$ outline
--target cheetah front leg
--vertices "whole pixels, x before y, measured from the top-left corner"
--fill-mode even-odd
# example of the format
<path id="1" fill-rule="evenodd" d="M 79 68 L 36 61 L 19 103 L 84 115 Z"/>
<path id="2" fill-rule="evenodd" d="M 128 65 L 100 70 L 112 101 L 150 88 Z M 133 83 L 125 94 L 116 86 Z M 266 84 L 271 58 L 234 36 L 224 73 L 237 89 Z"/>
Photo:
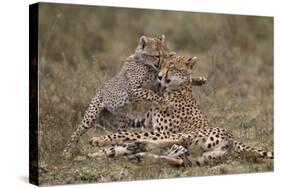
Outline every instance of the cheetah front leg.
<path id="1" fill-rule="evenodd" d="M 90 144 L 94 146 L 103 146 L 115 144 L 121 144 L 125 142 L 141 142 L 146 144 L 148 149 L 149 148 L 162 148 L 170 146 L 174 144 L 182 143 L 182 139 L 180 139 L 180 136 L 176 136 L 169 138 L 168 136 L 156 131 L 144 132 L 137 133 L 133 132 L 125 131 L 121 131 L 123 132 L 119 132 L 99 137 L 94 137 L 89 140 Z"/>
<path id="2" fill-rule="evenodd" d="M 139 161 L 144 158 L 154 159 L 158 162 L 162 164 L 162 163 L 166 163 L 170 165 L 177 166 L 181 166 L 185 163 L 184 162 L 181 158 L 172 156 L 161 155 L 153 154 L 155 153 L 146 152 L 142 152 L 133 155 L 129 157 L 130 160 L 137 159 Z"/>
<path id="3" fill-rule="evenodd" d="M 114 157 L 118 157 L 137 153 L 146 151 L 146 146 L 144 143 L 138 142 L 132 142 L 134 143 L 129 143 L 117 144 L 105 149 L 103 149 L 97 152 L 87 154 L 87 157 L 90 158 L 101 158 Z"/>
<path id="4" fill-rule="evenodd" d="M 161 97 L 151 90 L 143 88 L 142 86 L 145 79 L 146 72 L 139 72 L 136 70 L 132 71 L 129 71 L 126 76 L 127 76 L 128 84 L 128 93 L 131 99 L 132 98 L 134 100 L 146 102 L 149 102 L 155 105 L 159 105 L 159 104 L 164 102 L 162 97 Z"/>
<path id="5" fill-rule="evenodd" d="M 106 158 L 113 157 L 117 157 L 130 155 L 129 159 L 131 160 L 135 159 L 139 160 L 143 158 L 151 158 L 155 159 L 159 162 L 165 162 L 171 165 L 175 165 L 180 166 L 184 164 L 184 161 L 180 158 L 175 156 L 171 156 L 159 155 L 148 152 L 144 152 L 146 151 L 145 145 L 140 144 L 139 142 L 137 146 L 136 143 L 128 143 L 126 144 L 120 145 L 116 145 L 106 149 L 101 150 L 97 152 L 88 154 L 87 157 L 83 157 L 77 158 L 77 161 L 88 159 Z"/>
<path id="6" fill-rule="evenodd" d="M 93 153 L 87 154 L 88 158 L 98 158 L 117 157 L 124 156 L 128 155 L 141 153 L 146 152 L 155 152 L 157 149 L 164 148 L 173 144 L 177 142 L 173 141 L 173 143 L 171 140 L 167 141 L 167 140 L 162 141 L 144 140 L 142 141 L 137 141 L 130 143 L 117 144 L 108 148 L 100 150 L 100 151 Z M 170 155 L 168 156 L 158 156 L 161 158 L 167 158 L 178 157 Z"/>
<path id="7" fill-rule="evenodd" d="M 139 101 L 145 101 L 150 102 L 154 105 L 158 105 L 162 103 L 164 103 L 163 99 L 151 90 L 140 88 L 133 88 L 135 89 L 131 89 L 131 91 L 129 91 L 130 96 L 136 100 Z"/>
<path id="8" fill-rule="evenodd" d="M 102 103 L 101 105 L 102 99 L 101 97 L 98 93 L 92 100 L 89 106 L 86 111 L 81 123 L 82 124 L 79 124 L 67 143 L 62 155 L 66 159 L 70 158 L 76 145 L 79 140 L 80 135 L 81 136 L 89 129 L 93 126 L 98 116 L 102 110 L 103 108 Z"/>
<path id="9" fill-rule="evenodd" d="M 159 159 L 167 161 L 169 164 L 176 165 L 181 165 L 183 164 L 183 160 L 179 158 L 179 155 L 186 151 L 187 150 L 181 150 L 177 149 L 176 152 L 172 152 L 172 148 L 168 151 L 167 155 L 160 155 L 158 156 L 151 153 L 156 152 L 156 151 L 160 149 L 163 149 L 182 142 L 182 140 L 178 139 L 174 139 L 166 138 L 168 139 L 153 140 L 148 138 L 146 139 L 139 139 L 136 141 L 130 143 L 116 144 L 108 148 L 100 150 L 100 151 L 93 153 L 87 154 L 88 158 L 98 158 L 117 157 L 135 154 L 136 157 L 141 157 L 142 154 L 138 154 L 143 152 L 147 153 L 148 152 L 150 156 L 159 157 Z"/>

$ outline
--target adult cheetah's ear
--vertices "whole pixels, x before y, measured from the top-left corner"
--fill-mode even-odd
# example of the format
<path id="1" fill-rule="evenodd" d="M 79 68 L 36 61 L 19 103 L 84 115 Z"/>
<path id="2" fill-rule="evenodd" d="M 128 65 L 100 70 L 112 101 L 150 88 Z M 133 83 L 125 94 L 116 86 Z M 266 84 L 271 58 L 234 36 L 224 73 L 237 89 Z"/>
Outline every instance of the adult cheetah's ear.
<path id="1" fill-rule="evenodd" d="M 171 58 L 177 57 L 176 56 L 176 52 L 172 52 L 174 51 L 170 52 L 169 51 L 168 57 Z"/>
<path id="2" fill-rule="evenodd" d="M 189 58 L 187 62 L 186 61 L 187 66 L 191 69 L 193 69 L 194 66 L 197 61 L 197 57 L 195 56 L 190 58 Z"/>
<path id="3" fill-rule="evenodd" d="M 141 36 L 139 40 L 139 45 L 143 51 L 143 49 L 144 49 L 148 41 L 147 37 L 145 36 Z"/>

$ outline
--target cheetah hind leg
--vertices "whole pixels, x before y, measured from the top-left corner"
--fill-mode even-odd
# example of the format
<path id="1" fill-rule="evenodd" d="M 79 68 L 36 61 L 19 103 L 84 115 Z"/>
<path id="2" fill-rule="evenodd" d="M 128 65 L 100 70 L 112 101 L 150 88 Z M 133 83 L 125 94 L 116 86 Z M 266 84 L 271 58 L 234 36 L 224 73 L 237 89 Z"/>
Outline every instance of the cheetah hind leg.
<path id="1" fill-rule="evenodd" d="M 138 142 L 135 142 L 131 143 L 117 144 L 105 149 L 103 149 L 97 152 L 88 154 L 87 157 L 92 159 L 95 158 L 102 158 L 115 157 L 124 156 L 137 153 L 146 151 L 146 147 L 144 143 Z"/>
<path id="2" fill-rule="evenodd" d="M 224 147 L 219 147 L 212 149 L 213 150 L 203 152 L 200 156 L 196 157 L 193 156 L 188 154 L 184 156 L 187 160 L 189 164 L 190 162 L 189 166 L 192 165 L 200 166 L 205 165 L 207 165 L 211 163 L 212 162 L 221 162 L 224 156 L 225 157 L 229 152 L 229 148 L 227 145 Z"/>
<path id="3" fill-rule="evenodd" d="M 180 166 L 184 164 L 184 161 L 177 155 L 179 155 L 186 151 L 186 149 L 178 149 L 177 154 L 171 150 L 175 148 L 172 148 L 172 149 L 168 151 L 168 155 L 159 155 L 148 152 L 146 152 L 147 150 L 147 143 L 141 142 L 135 142 L 131 143 L 125 143 L 121 145 L 115 145 L 105 149 L 99 151 L 94 153 L 89 153 L 86 157 L 82 157 L 78 158 L 78 160 L 80 159 L 85 160 L 86 158 L 91 159 L 105 158 L 118 157 L 123 156 L 130 155 L 129 159 L 131 160 L 136 159 L 139 161 L 144 158 L 150 158 L 155 159 L 159 162 L 165 162 L 171 165 L 173 165 Z"/>
<path id="4" fill-rule="evenodd" d="M 114 144 L 114 145 L 108 148 L 101 150 L 97 152 L 88 154 L 88 157 L 91 158 L 110 157 L 117 157 L 126 155 L 135 154 L 140 152 L 151 151 L 156 151 L 157 149 L 161 149 L 172 145 L 178 143 L 178 140 L 165 139 L 163 140 L 140 140 L 129 143 L 118 144 Z"/>
<path id="5" fill-rule="evenodd" d="M 165 154 L 166 155 L 159 155 L 148 152 L 144 152 L 138 153 L 134 155 L 130 156 L 129 160 L 130 159 L 136 159 L 139 161 L 140 161 L 144 158 L 150 158 L 155 159 L 159 162 L 163 163 L 164 162 L 171 165 L 180 166 L 184 165 L 184 161 L 180 156 L 187 152 L 187 149 L 182 146 L 174 144 Z"/>
<path id="6" fill-rule="evenodd" d="M 200 166 L 205 164 L 209 164 L 211 161 L 220 160 L 229 152 L 229 146 L 227 142 L 225 142 L 223 147 L 220 146 L 212 149 L 213 150 L 203 152 L 200 156 L 196 157 L 192 156 L 185 147 L 184 147 L 180 145 L 174 145 L 166 152 L 166 156 L 175 158 L 180 157 L 184 162 L 184 166 L 190 166 L 195 165 Z"/>
<path id="7" fill-rule="evenodd" d="M 187 152 L 187 149 L 184 147 L 180 145 L 175 144 L 164 154 L 168 155 L 166 156 L 177 157 Z"/>
<path id="8" fill-rule="evenodd" d="M 166 163 L 170 165 L 178 166 L 182 166 L 184 163 L 184 161 L 179 157 L 169 156 L 163 155 L 159 155 L 149 152 L 142 152 L 129 156 L 129 160 L 137 160 L 139 162 L 145 159 L 150 159 L 155 160 L 159 163 Z"/>

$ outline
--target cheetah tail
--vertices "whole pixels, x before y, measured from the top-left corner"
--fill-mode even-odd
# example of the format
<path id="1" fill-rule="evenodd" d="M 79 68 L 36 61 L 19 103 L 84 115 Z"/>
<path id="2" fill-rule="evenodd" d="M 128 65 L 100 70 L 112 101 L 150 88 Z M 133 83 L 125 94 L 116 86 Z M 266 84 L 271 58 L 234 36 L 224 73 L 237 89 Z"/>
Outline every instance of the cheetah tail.
<path id="1" fill-rule="evenodd" d="M 254 148 L 248 146 L 242 143 L 235 140 L 233 141 L 234 151 L 238 153 L 247 152 L 251 152 L 258 156 L 258 157 L 272 159 L 274 158 L 274 152 L 272 151 L 258 150 Z"/>

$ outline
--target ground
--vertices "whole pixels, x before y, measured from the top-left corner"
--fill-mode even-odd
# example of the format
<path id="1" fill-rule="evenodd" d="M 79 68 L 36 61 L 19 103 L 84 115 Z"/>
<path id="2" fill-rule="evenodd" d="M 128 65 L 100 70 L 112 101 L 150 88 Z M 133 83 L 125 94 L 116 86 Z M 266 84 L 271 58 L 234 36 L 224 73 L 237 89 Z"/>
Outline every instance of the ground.
<path id="1" fill-rule="evenodd" d="M 187 177 L 209 175 L 273 171 L 273 160 L 257 160 L 245 155 L 242 159 L 232 156 L 222 163 L 201 167 L 174 167 L 151 160 L 146 160 L 140 163 L 133 162 L 124 158 L 76 162 L 62 159 L 61 154 L 66 143 L 76 126 L 80 122 L 84 112 L 91 98 L 99 87 L 119 71 L 125 58 L 131 54 L 136 46 L 141 35 L 151 36 L 165 34 L 169 47 L 181 55 L 191 54 L 197 56 L 199 60 L 194 69 L 194 76 L 206 76 L 208 80 L 204 87 L 194 87 L 194 94 L 203 113 L 207 118 L 210 126 L 223 127 L 231 130 L 237 139 L 251 146 L 264 149 L 273 150 L 273 19 L 269 17 L 248 17 L 228 15 L 156 11 L 152 12 L 139 10 L 130 11 L 123 9 L 116 10 L 105 8 L 101 9 L 84 6 L 59 6 L 40 4 L 39 43 L 39 150 L 40 184 L 45 185 L 71 183 L 119 181 L 179 177 Z M 114 129 L 110 123 L 103 119 L 105 123 L 105 131 L 100 128 L 91 130 L 80 139 L 75 155 L 82 155 L 98 150 L 88 144 L 87 140 L 92 136 L 103 135 Z M 132 117 L 142 117 L 148 105 L 138 104 L 128 110 L 128 114 Z M 153 13 L 153 22 L 150 18 Z M 173 23 L 177 23 L 176 28 Z"/>

